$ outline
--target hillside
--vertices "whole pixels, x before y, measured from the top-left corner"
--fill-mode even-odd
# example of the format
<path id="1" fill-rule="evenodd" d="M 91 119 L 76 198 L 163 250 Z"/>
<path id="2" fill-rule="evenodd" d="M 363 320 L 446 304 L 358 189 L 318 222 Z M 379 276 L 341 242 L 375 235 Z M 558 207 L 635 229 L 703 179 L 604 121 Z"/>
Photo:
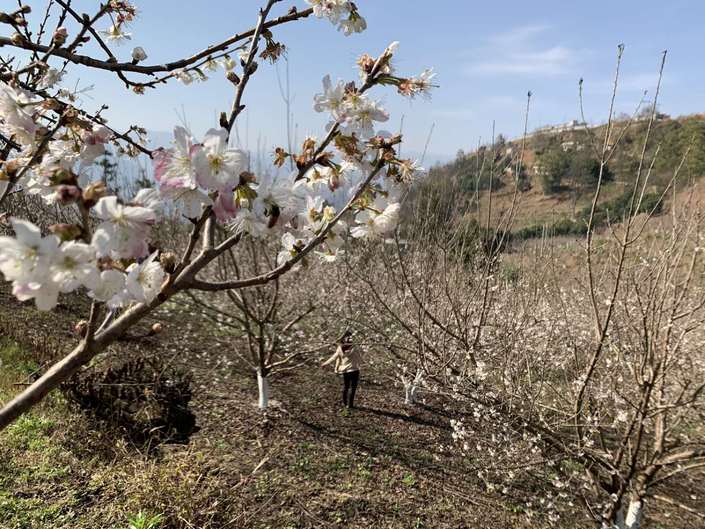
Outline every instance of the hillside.
<path id="1" fill-rule="evenodd" d="M 452 188 L 456 207 L 464 208 L 469 217 L 485 217 L 490 210 L 493 226 L 497 224 L 511 207 L 515 193 L 515 174 L 521 158 L 515 216 L 511 231 L 539 233 L 541 227 L 552 228 L 568 221 L 581 223 L 592 200 L 599 170 L 599 155 L 605 131 L 605 125 L 589 128 L 575 122 L 564 125 L 541 128 L 528 135 L 522 153 L 522 139 L 506 140 L 500 135 L 496 143 L 468 153 L 459 152 L 454 162 L 434 167 L 422 187 L 426 192 L 435 188 Z M 676 169 L 684 161 L 676 182 L 678 189 L 686 188 L 705 174 L 705 114 L 696 114 L 672 119 L 660 114 L 654 124 L 647 147 L 643 175 L 650 173 L 646 190 L 653 202 L 670 182 Z M 603 176 L 601 203 L 617 202 L 631 196 L 649 121 L 642 118 L 632 122 L 617 120 L 609 143 L 611 149 Z"/>

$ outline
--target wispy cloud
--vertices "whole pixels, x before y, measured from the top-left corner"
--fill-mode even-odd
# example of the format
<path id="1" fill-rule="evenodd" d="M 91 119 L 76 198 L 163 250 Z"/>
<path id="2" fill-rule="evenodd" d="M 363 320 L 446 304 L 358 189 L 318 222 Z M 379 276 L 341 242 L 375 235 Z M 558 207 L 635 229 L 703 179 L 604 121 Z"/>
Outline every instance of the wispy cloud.
<path id="1" fill-rule="evenodd" d="M 655 94 L 659 78 L 658 73 L 622 73 L 619 80 L 618 88 L 618 92 L 626 94 L 630 96 L 638 96 L 645 93 L 645 101 L 650 100 Z M 585 92 L 589 94 L 603 95 L 612 93 L 614 82 L 613 78 L 604 77 L 595 81 L 589 78 L 585 78 Z M 679 84 L 679 78 L 675 75 L 665 74 L 661 81 L 662 88 L 670 88 Z"/>
<path id="2" fill-rule="evenodd" d="M 654 94 L 660 76 L 656 73 L 638 73 L 634 74 L 623 75 L 619 84 L 620 89 L 625 90 L 642 92 L 647 90 L 650 94 Z M 671 85 L 676 83 L 675 77 L 671 75 L 665 75 L 662 80 L 662 85 Z"/>
<path id="3" fill-rule="evenodd" d="M 479 57 L 466 66 L 466 71 L 471 74 L 498 75 L 508 74 L 521 75 L 556 75 L 570 73 L 574 73 L 579 54 L 577 50 L 558 44 L 547 45 L 539 41 L 544 41 L 544 36 L 550 28 L 544 25 L 529 25 L 515 28 L 509 31 L 493 35 L 488 38 L 485 46 L 473 51 L 471 55 Z"/>
<path id="4" fill-rule="evenodd" d="M 506 48 L 511 48 L 524 45 L 526 42 L 531 40 L 548 30 L 550 27 L 546 25 L 528 25 L 514 28 L 508 31 L 494 34 L 490 36 L 487 40 L 489 44 L 499 46 Z"/>

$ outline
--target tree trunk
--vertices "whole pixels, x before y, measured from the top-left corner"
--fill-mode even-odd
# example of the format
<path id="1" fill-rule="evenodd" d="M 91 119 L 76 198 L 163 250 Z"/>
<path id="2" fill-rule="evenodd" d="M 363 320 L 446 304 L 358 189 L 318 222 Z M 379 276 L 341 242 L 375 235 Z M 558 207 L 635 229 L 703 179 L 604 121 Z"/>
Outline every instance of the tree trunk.
<path id="1" fill-rule="evenodd" d="M 418 368 L 413 379 L 408 379 L 403 374 L 401 378 L 404 386 L 405 392 L 405 405 L 414 405 L 417 403 L 416 399 L 416 395 L 417 391 L 421 385 L 422 381 L 422 371 Z"/>
<path id="2" fill-rule="evenodd" d="M 639 529 L 643 518 L 643 502 L 639 499 L 635 499 L 630 502 L 627 512 L 625 520 L 625 529 Z"/>
<path id="3" fill-rule="evenodd" d="M 269 404 L 269 383 L 267 375 L 263 375 L 262 369 L 257 369 L 257 376 L 258 390 L 259 398 L 258 405 L 261 410 L 267 409 Z"/>
<path id="4" fill-rule="evenodd" d="M 643 518 L 643 502 L 639 499 L 632 499 L 626 509 L 619 509 L 615 515 L 614 519 L 609 526 L 605 523 L 602 527 L 602 529 L 640 529 Z"/>
<path id="5" fill-rule="evenodd" d="M 416 392 L 418 388 L 413 382 L 409 383 L 404 383 L 405 397 L 405 405 L 416 405 Z"/>

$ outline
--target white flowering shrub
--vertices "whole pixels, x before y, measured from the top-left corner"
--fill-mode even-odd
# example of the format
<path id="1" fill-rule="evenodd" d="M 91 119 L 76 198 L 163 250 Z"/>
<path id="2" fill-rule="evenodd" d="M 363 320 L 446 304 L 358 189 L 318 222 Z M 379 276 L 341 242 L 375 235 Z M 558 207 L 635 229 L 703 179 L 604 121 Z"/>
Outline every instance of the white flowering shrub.
<path id="1" fill-rule="evenodd" d="M 462 225 L 476 211 L 476 205 L 445 204 L 428 193 L 417 199 L 411 220 L 401 224 L 394 237 L 345 259 L 347 273 L 343 281 L 347 317 L 388 351 L 387 362 L 403 380 L 421 372 L 421 393 L 440 395 L 457 415 L 452 419 L 453 443 L 443 448 L 464 454 L 484 488 L 529 517 L 532 524 L 567 524 L 578 516 L 605 529 L 638 529 L 658 501 L 692 514 L 698 512 L 697 496 L 689 494 L 688 475 L 696 479 L 705 464 L 705 362 L 701 351 L 705 345 L 704 264 L 702 257 L 702 207 L 688 192 L 668 203 L 668 219 L 638 213 L 650 181 L 648 168 L 637 173 L 627 214 L 614 220 L 606 233 L 596 233 L 591 221 L 586 241 L 545 240 L 533 247 L 510 246 L 503 255 L 501 239 L 512 222 L 504 217 L 482 220 L 495 234 L 478 233 L 466 238 Z M 670 195 L 680 169 L 676 167 L 672 183 L 662 191 L 661 200 Z M 505 266 L 521 262 L 518 274 L 504 274 Z M 643 141 L 649 146 L 649 127 Z M 599 202 L 600 184 L 593 202 Z M 363 274 L 361 262 L 369 263 Z"/>
<path id="2" fill-rule="evenodd" d="M 167 64 L 146 64 L 150 53 L 137 45 L 125 62 L 113 46 L 140 38 L 128 30 L 138 11 L 129 1 L 112 0 L 100 5 L 94 15 L 80 15 L 66 1 L 49 2 L 35 32 L 29 31 L 32 8 L 21 3 L 16 11 L 0 14 L 0 23 L 8 35 L 0 37 L 0 45 L 17 53 L 15 60 L 0 63 L 0 208 L 15 193 L 33 195 L 60 209 L 74 221 L 51 224 L 45 234 L 37 225 L 17 216 L 4 217 L 12 234 L 0 238 L 0 270 L 19 300 L 34 300 L 39 310 L 52 310 L 62 293 L 76 292 L 92 298 L 93 306 L 79 346 L 0 411 L 0 428 L 8 424 L 153 309 L 181 291 L 217 292 L 264 284 L 297 267 L 309 255 L 333 262 L 352 239 L 375 238 L 390 233 L 398 222 L 401 194 L 420 169 L 412 160 L 398 159 L 395 149 L 402 139 L 377 128 L 390 117 L 372 94 L 373 89 L 390 85 L 406 98 L 429 94 L 434 73 L 426 71 L 416 78 L 397 75 L 392 62 L 399 45 L 392 44 L 378 56 L 363 55 L 358 62 L 360 80 L 334 83 L 326 75 L 322 93 L 314 97 L 314 110 L 331 115 L 323 139 L 307 138 L 298 153 L 276 148 L 274 163 L 281 168 L 288 160 L 295 169 L 283 177 L 249 172 L 248 153 L 231 146 L 231 133 L 246 100 L 246 88 L 261 60 L 276 61 L 287 49 L 273 38 L 277 26 L 314 16 L 327 19 L 347 35 L 364 30 L 367 25 L 354 2 L 309 0 L 310 7 L 271 18 L 280 0 L 267 0 L 253 29 Z M 197 139 L 185 127 L 175 127 L 172 148 L 151 150 L 145 146 L 142 126 L 119 133 L 102 116 L 79 107 L 77 95 L 60 84 L 67 69 L 86 67 L 110 72 L 132 91 L 143 95 L 167 82 L 197 83 L 220 70 L 233 85 L 233 99 L 218 126 Z M 155 186 L 126 199 L 110 194 L 104 182 L 94 179 L 93 163 L 110 148 L 132 156 L 145 155 L 151 157 Z M 210 281 L 209 264 L 247 238 L 280 241 L 275 268 L 259 275 Z M 161 248 L 153 236 L 154 226 L 164 219 L 164 210 L 177 211 L 193 223 L 190 236 L 183 248 Z M 88 41 L 97 44 L 104 57 L 83 54 Z M 98 325 L 103 306 L 115 316 Z M 50 31 L 48 20 L 59 20 L 59 25 Z"/>

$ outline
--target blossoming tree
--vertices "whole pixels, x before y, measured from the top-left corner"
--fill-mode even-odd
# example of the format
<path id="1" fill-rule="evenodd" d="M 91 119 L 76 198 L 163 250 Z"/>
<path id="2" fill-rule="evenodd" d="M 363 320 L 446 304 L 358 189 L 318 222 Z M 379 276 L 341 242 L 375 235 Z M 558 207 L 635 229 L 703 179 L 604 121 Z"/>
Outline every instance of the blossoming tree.
<path id="1" fill-rule="evenodd" d="M 548 240 L 521 252 L 517 246 L 510 259 L 498 253 L 490 267 L 468 259 L 459 229 L 447 234 L 447 240 L 426 230 L 414 233 L 407 222 L 407 245 L 386 263 L 378 259 L 373 273 L 353 275 L 366 286 L 370 307 L 359 319 L 362 325 L 381 336 L 392 337 L 399 356 L 423 373 L 423 387 L 446 394 L 460 411 L 452 423 L 455 448 L 467 455 L 485 489 L 517 503 L 528 517 L 546 519 L 549 524 L 581 516 L 603 529 L 640 529 L 660 502 L 701 518 L 703 511 L 686 503 L 698 499 L 689 492 L 689 481 L 705 468 L 705 439 L 702 419 L 705 412 L 705 362 L 702 354 L 705 317 L 702 246 L 703 208 L 695 197 L 674 191 L 688 155 L 688 148 L 655 203 L 642 214 L 646 193 L 653 181 L 652 169 L 658 153 L 653 136 L 656 113 L 653 106 L 638 146 L 641 150 L 624 214 L 612 218 L 605 234 L 595 228 L 595 215 L 604 187 L 604 167 L 625 136 L 613 119 L 612 108 L 601 138 L 591 137 L 600 156 L 600 175 L 594 194 L 584 242 L 570 246 Z M 517 278 L 502 277 L 502 260 L 522 260 L 521 272 Z M 655 218 L 668 197 L 669 218 Z M 619 60 L 614 89 L 616 94 L 619 76 Z M 464 210 L 447 218 L 463 218 Z M 660 81 L 653 101 L 658 101 Z"/>
<path id="2" fill-rule="evenodd" d="M 391 63 L 398 44 L 392 44 L 377 57 L 365 55 L 359 59 L 360 81 L 346 82 L 323 78 L 323 92 L 315 97 L 314 110 L 331 114 L 324 137 L 306 139 L 299 153 L 276 148 L 274 164 L 282 167 L 289 160 L 296 169 L 283 177 L 248 172 L 247 153 L 231 146 L 231 131 L 245 107 L 246 89 L 261 60 L 275 61 L 286 49 L 272 33 L 279 26 L 313 16 L 331 21 L 346 35 L 364 30 L 367 24 L 354 3 L 346 0 L 308 0 L 310 7 L 300 10 L 294 7 L 277 18 L 271 18 L 281 0 L 268 0 L 261 9 L 255 26 L 184 58 L 161 64 L 146 64 L 148 52 L 136 46 L 127 60 L 121 60 L 114 46 L 133 38 L 128 30 L 138 11 L 129 1 L 112 0 L 100 5 L 95 14 L 79 14 L 67 0 L 56 0 L 47 5 L 33 32 L 30 6 L 21 2 L 14 12 L 0 13 L 0 23 L 10 34 L 0 37 L 0 45 L 16 54 L 0 60 L 0 208 L 5 208 L 12 194 L 34 195 L 71 213 L 74 221 L 50 225 L 47 234 L 35 224 L 13 215 L 7 218 L 13 235 L 0 238 L 0 270 L 19 300 L 33 300 L 39 310 L 52 310 L 60 295 L 72 292 L 86 295 L 93 301 L 81 339 L 76 347 L 0 410 L 0 428 L 4 428 L 150 312 L 180 292 L 192 290 L 206 293 L 241 289 L 266 284 L 288 272 L 315 249 L 323 260 L 334 260 L 349 238 L 371 238 L 391 231 L 398 220 L 400 194 L 418 169 L 412 161 L 399 159 L 395 150 L 402 137 L 377 130 L 377 124 L 388 120 L 388 114 L 369 93 L 378 86 L 395 87 L 402 96 L 412 97 L 429 92 L 434 74 L 429 70 L 416 77 L 399 77 Z M 185 127 L 175 127 L 172 148 L 151 150 L 145 146 L 139 126 L 122 133 L 111 127 L 99 112 L 93 113 L 79 106 L 76 95 L 60 85 L 68 67 L 97 69 L 114 74 L 125 87 L 141 95 L 174 81 L 189 85 L 207 80 L 204 72 L 222 69 L 233 87 L 233 99 L 216 127 L 197 139 Z M 131 156 L 146 155 L 152 159 L 155 188 L 143 189 L 128 201 L 110 194 L 104 183 L 91 176 L 90 166 L 110 145 Z M 280 239 L 282 248 L 272 269 L 253 276 L 214 280 L 211 264 L 246 238 Z M 151 235 L 165 208 L 176 209 L 191 222 L 190 235 L 182 248 L 161 248 Z M 82 53 L 89 42 L 95 43 L 104 57 Z M 105 310 L 115 316 L 103 320 Z"/>
<path id="3" fill-rule="evenodd" d="M 179 301 L 184 310 L 198 313 L 227 336 L 232 346 L 222 353 L 224 358 L 235 358 L 249 367 L 257 378 L 259 409 L 266 410 L 270 403 L 270 381 L 273 377 L 302 367 L 313 355 L 332 348 L 331 327 L 334 323 L 330 313 L 330 292 L 320 281 L 331 269 L 330 264 L 307 259 L 303 263 L 306 267 L 305 272 L 289 274 L 249 289 L 231 290 L 220 293 L 206 293 L 190 292 Z M 260 274 L 277 266 L 271 247 L 276 241 L 249 240 L 228 252 L 218 260 L 215 274 L 218 279 L 242 278 Z M 285 248 L 279 262 L 290 254 Z"/>

